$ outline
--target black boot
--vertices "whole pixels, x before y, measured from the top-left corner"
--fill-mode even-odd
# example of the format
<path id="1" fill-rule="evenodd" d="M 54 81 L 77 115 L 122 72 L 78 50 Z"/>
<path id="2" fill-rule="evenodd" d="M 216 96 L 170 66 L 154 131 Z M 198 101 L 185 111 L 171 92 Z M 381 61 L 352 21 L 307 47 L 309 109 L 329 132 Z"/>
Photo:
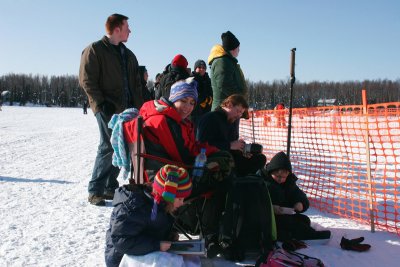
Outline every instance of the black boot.
<path id="1" fill-rule="evenodd" d="M 315 231 L 313 235 L 312 235 L 310 239 L 330 239 L 331 235 L 331 232 L 328 230 L 324 230 L 322 231 Z"/>
<path id="2" fill-rule="evenodd" d="M 213 258 L 219 254 L 222 250 L 219 244 L 218 240 L 217 235 L 211 235 L 206 238 L 207 243 L 206 244 L 206 257 L 209 258 Z"/>
<path id="3" fill-rule="evenodd" d="M 225 248 L 224 248 L 222 252 L 225 259 L 231 261 L 243 261 L 245 258 L 245 251 L 239 244 L 235 244 L 235 243 L 229 246 Z"/>

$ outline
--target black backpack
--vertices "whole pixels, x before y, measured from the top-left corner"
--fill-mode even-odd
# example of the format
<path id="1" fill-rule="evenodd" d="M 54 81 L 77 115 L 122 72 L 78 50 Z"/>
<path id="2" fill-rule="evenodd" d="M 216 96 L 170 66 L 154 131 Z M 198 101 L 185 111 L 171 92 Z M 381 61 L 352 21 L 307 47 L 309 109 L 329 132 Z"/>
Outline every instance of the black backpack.
<path id="1" fill-rule="evenodd" d="M 225 210 L 222 216 L 220 232 L 220 244 L 225 249 L 232 247 L 233 260 L 242 260 L 245 252 L 253 250 L 264 253 L 272 249 L 276 240 L 276 232 L 275 219 L 268 189 L 265 182 L 262 177 L 253 175 L 243 177 L 235 178 L 233 182 L 231 190 L 228 192 Z M 228 260 L 230 256 L 225 255 Z"/>

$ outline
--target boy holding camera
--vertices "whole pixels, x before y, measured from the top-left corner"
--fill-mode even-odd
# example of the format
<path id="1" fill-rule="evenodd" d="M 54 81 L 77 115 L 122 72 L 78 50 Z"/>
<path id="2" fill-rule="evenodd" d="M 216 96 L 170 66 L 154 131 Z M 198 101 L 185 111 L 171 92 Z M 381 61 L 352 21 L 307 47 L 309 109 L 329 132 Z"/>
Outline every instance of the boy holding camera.
<path id="1" fill-rule="evenodd" d="M 248 145 L 240 138 L 236 129 L 235 122 L 241 118 L 243 114 L 249 107 L 247 102 L 243 96 L 239 94 L 233 94 L 224 100 L 216 110 L 206 114 L 199 120 L 197 128 L 197 140 L 201 142 L 206 142 L 222 150 L 228 151 L 234 156 L 236 176 L 244 176 L 256 173 L 259 169 L 263 168 L 266 162 L 266 158 L 262 153 L 262 147 L 256 144 Z"/>

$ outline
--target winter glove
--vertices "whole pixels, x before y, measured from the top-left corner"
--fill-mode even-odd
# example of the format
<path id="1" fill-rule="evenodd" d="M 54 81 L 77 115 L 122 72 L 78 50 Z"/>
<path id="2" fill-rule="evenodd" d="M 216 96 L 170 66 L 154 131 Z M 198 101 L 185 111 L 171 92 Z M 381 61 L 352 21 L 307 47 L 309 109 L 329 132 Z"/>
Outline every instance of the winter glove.
<path id="1" fill-rule="evenodd" d="M 294 251 L 303 248 L 307 248 L 307 244 L 300 240 L 292 239 L 293 240 L 289 240 L 282 243 L 282 248 L 288 251 Z"/>
<path id="2" fill-rule="evenodd" d="M 102 102 L 99 106 L 101 110 L 105 115 L 110 116 L 114 114 L 115 112 L 115 108 L 114 104 L 107 101 Z"/>
<path id="3" fill-rule="evenodd" d="M 364 241 L 364 237 L 354 238 L 356 239 L 350 239 L 350 240 L 343 237 L 342 237 L 340 245 L 342 249 L 347 250 L 351 250 L 355 251 L 362 252 L 369 250 L 371 247 L 371 245 L 367 244 L 362 244 L 360 243 Z"/>

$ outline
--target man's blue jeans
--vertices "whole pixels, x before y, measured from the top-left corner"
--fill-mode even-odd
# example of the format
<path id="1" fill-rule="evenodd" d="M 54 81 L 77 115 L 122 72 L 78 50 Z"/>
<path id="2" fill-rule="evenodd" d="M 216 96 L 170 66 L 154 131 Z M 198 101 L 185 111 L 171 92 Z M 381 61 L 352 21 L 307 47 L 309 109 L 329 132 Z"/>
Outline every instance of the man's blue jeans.
<path id="1" fill-rule="evenodd" d="M 88 192 L 95 195 L 102 196 L 106 192 L 114 192 L 119 185 L 117 178 L 119 174 L 120 169 L 112 165 L 112 159 L 113 149 L 110 142 L 110 139 L 112 131 L 108 127 L 108 123 L 111 118 L 107 116 L 102 112 L 98 112 L 95 116 L 99 127 L 100 136 L 100 140 L 93 170 L 92 177 L 89 183 L 88 188 Z"/>

